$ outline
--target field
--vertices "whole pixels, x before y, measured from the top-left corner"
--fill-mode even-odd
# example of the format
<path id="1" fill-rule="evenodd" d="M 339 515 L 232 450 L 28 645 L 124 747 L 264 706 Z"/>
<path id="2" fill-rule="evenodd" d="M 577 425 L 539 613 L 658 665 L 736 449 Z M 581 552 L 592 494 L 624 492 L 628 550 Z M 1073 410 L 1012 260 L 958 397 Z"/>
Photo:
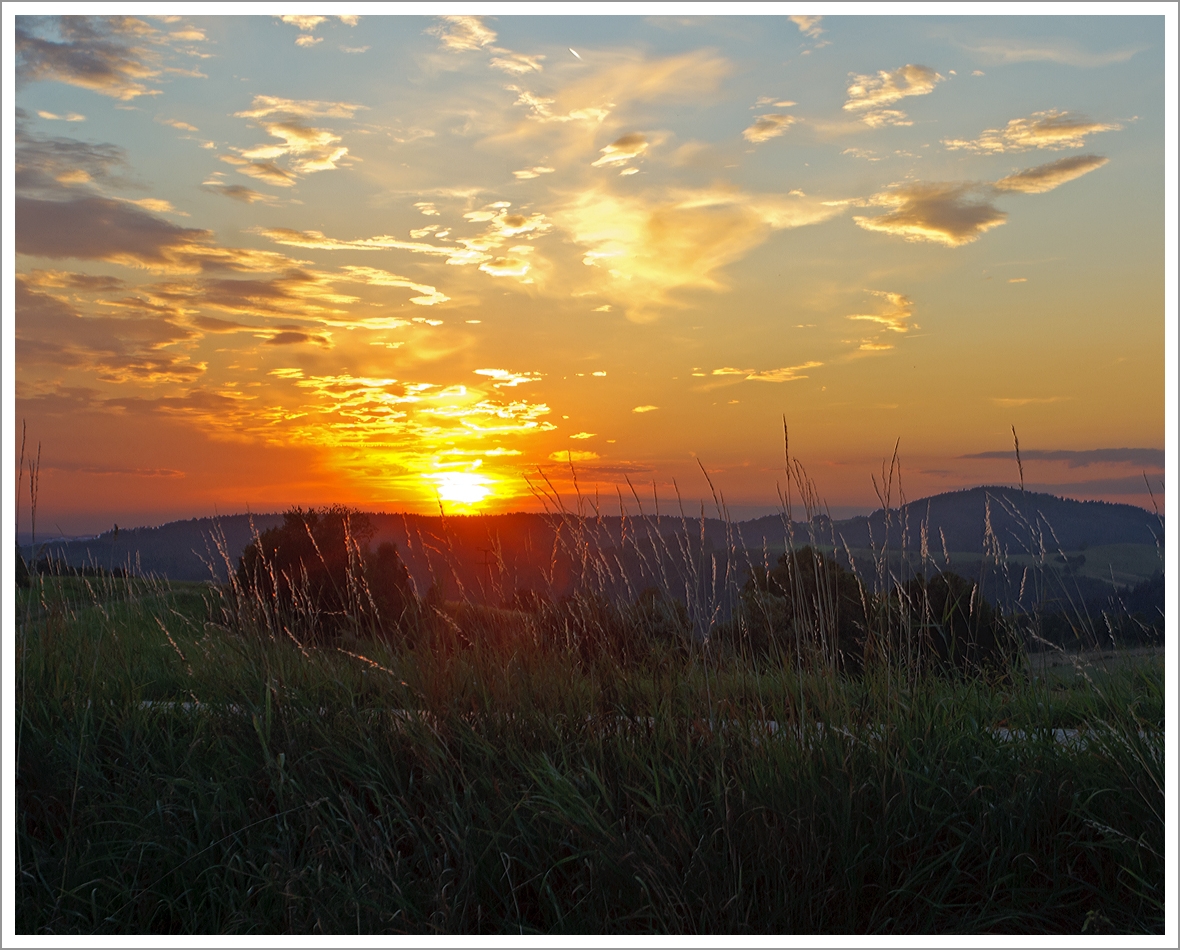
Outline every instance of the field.
<path id="1" fill-rule="evenodd" d="M 213 585 L 40 575 L 18 596 L 17 932 L 42 934 L 141 933 L 1149 933 L 1163 930 L 1164 680 L 1162 652 L 1104 667 L 1080 658 L 1066 670 L 1017 668 L 1005 677 L 954 677 L 881 664 L 853 677 L 789 652 L 750 652 L 734 641 L 667 637 L 660 601 L 611 605 L 588 595 L 565 604 L 563 637 L 540 614 L 429 599 L 412 637 L 371 637 L 361 628 L 319 645 L 268 628 Z"/>

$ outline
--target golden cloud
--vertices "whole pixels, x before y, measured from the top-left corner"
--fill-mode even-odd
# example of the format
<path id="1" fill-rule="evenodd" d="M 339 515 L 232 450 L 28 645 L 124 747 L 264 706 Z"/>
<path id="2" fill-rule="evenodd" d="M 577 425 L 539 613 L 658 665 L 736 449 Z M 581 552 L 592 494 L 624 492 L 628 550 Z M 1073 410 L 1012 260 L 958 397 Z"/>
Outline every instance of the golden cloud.
<path id="1" fill-rule="evenodd" d="M 875 217 L 853 216 L 857 225 L 867 230 L 900 236 L 909 241 L 928 241 L 954 247 L 973 242 L 983 233 L 1004 223 L 1008 215 L 995 207 L 979 185 L 972 183 L 937 183 L 915 182 L 896 186 L 869 199 L 869 205 L 893 209 L 886 214 Z"/>
<path id="2" fill-rule="evenodd" d="M 803 371 L 821 366 L 823 362 L 809 361 L 799 365 L 766 370 L 742 369 L 731 367 L 725 367 L 713 370 L 711 375 L 718 376 L 741 376 L 743 380 L 778 383 L 794 381 L 809 378 Z"/>
<path id="3" fill-rule="evenodd" d="M 29 16 L 16 20 L 15 41 L 18 75 L 22 81 L 53 80 L 89 90 L 122 101 L 129 101 L 145 95 L 159 95 L 161 90 L 148 88 L 143 82 L 158 77 L 162 70 L 158 53 L 146 45 L 163 39 L 156 30 L 138 18 L 121 16 L 102 17 L 65 16 L 52 18 L 60 40 L 48 39 L 38 34 L 39 21 Z"/>
<path id="4" fill-rule="evenodd" d="M 1048 192 L 1062 184 L 1080 177 L 1108 163 L 1108 158 L 1094 155 L 1083 155 L 1065 158 L 1028 169 L 1005 177 L 995 182 L 995 187 L 1000 190 L 1034 194 Z"/>
<path id="5" fill-rule="evenodd" d="M 847 111 L 857 114 L 865 123 L 873 127 L 888 125 L 911 125 L 904 112 L 884 108 L 904 98 L 929 94 L 944 77 L 926 66 L 908 64 L 893 71 L 879 71 L 876 76 L 864 75 L 853 75 L 847 89 L 848 98 L 843 107 Z"/>
<path id="6" fill-rule="evenodd" d="M 743 131 L 743 138 L 752 143 L 761 143 L 782 135 L 798 120 L 792 115 L 771 113 L 756 117 L 752 125 Z"/>
<path id="7" fill-rule="evenodd" d="M 988 153 L 998 153 L 1036 149 L 1058 150 L 1085 147 L 1087 136 L 1100 132 L 1122 129 L 1120 124 L 1095 122 L 1083 116 L 1063 111 L 1050 110 L 1034 113 L 1029 117 L 1010 120 L 1004 129 L 987 129 L 975 140 L 943 140 L 942 144 L 949 150 L 965 150 Z"/>
<path id="8" fill-rule="evenodd" d="M 644 134 L 636 132 L 624 135 L 601 149 L 602 157 L 590 164 L 594 167 L 621 165 L 643 154 L 649 147 L 648 140 Z"/>
<path id="9" fill-rule="evenodd" d="M 913 301 L 902 294 L 884 291 L 873 290 L 868 293 L 887 301 L 887 306 L 882 312 L 869 314 L 850 314 L 846 319 L 861 321 L 873 322 L 879 324 L 886 330 L 899 333 L 907 333 L 912 328 L 908 321 L 913 311 Z"/>
<path id="10" fill-rule="evenodd" d="M 585 250 L 583 263 L 594 268 L 595 282 L 608 285 L 595 291 L 624 304 L 631 320 L 652 320 L 669 301 L 669 292 L 683 288 L 721 289 L 724 285 L 718 272 L 763 242 L 773 230 L 798 227 L 826 220 L 842 212 L 843 208 L 793 195 L 755 195 L 717 188 L 630 196 L 616 195 L 601 186 L 586 191 L 553 218 Z"/>
<path id="11" fill-rule="evenodd" d="M 480 16 L 459 15 L 438 16 L 438 23 L 424 31 L 429 34 L 438 37 L 443 48 L 456 52 L 477 50 L 487 46 L 494 42 L 497 36 L 496 32 L 488 28 Z"/>

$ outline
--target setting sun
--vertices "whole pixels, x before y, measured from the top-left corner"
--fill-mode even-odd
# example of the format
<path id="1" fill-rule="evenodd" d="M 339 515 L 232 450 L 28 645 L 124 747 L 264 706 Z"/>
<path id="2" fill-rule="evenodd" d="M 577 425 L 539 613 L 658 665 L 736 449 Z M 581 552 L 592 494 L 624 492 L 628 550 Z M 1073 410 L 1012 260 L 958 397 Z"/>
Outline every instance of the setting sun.
<path id="1" fill-rule="evenodd" d="M 471 472 L 442 472 L 426 476 L 434 483 L 438 498 L 444 501 L 475 508 L 479 506 L 493 491 L 490 480 L 484 476 Z"/>

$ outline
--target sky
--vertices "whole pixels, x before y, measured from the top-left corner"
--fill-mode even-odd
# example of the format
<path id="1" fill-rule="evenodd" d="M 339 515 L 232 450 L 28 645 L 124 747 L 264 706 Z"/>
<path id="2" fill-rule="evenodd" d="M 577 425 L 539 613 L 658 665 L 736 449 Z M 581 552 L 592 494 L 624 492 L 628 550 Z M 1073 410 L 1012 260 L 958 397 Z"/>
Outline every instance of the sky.
<path id="1" fill-rule="evenodd" d="M 183 518 L 336 503 L 383 511 L 494 513 L 594 498 L 605 513 L 716 502 L 740 519 L 779 508 L 786 450 L 807 469 L 817 501 L 838 517 L 875 508 L 896 451 L 893 502 L 949 491 L 991 483 L 1164 509 L 1165 389 L 1165 33 L 1163 16 L 379 16 L 16 16 L 12 171 L 15 176 L 15 453 L 41 450 L 37 533 L 72 535 Z"/>

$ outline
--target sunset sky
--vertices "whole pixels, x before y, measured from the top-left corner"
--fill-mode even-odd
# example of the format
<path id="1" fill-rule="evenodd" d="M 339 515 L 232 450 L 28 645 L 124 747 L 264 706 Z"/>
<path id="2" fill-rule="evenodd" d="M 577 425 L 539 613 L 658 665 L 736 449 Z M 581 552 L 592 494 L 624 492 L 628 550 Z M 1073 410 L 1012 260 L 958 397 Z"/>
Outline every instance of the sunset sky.
<path id="1" fill-rule="evenodd" d="M 532 487 L 578 488 L 617 514 L 619 491 L 674 506 L 677 488 L 692 511 L 710 494 L 701 465 L 738 518 L 775 509 L 783 476 L 783 431 L 836 516 L 876 507 L 872 477 L 897 447 L 907 497 L 1019 479 L 1012 449 L 1015 426 L 1030 489 L 1150 506 L 1144 472 L 1163 510 L 1165 83 L 1164 17 L 355 16 L 16 17 L 15 108 L 5 140 L 15 177 L 16 421 L 42 447 L 38 532 L 74 534 L 197 516 L 340 502 L 375 510 L 471 512 L 537 509 Z"/>

